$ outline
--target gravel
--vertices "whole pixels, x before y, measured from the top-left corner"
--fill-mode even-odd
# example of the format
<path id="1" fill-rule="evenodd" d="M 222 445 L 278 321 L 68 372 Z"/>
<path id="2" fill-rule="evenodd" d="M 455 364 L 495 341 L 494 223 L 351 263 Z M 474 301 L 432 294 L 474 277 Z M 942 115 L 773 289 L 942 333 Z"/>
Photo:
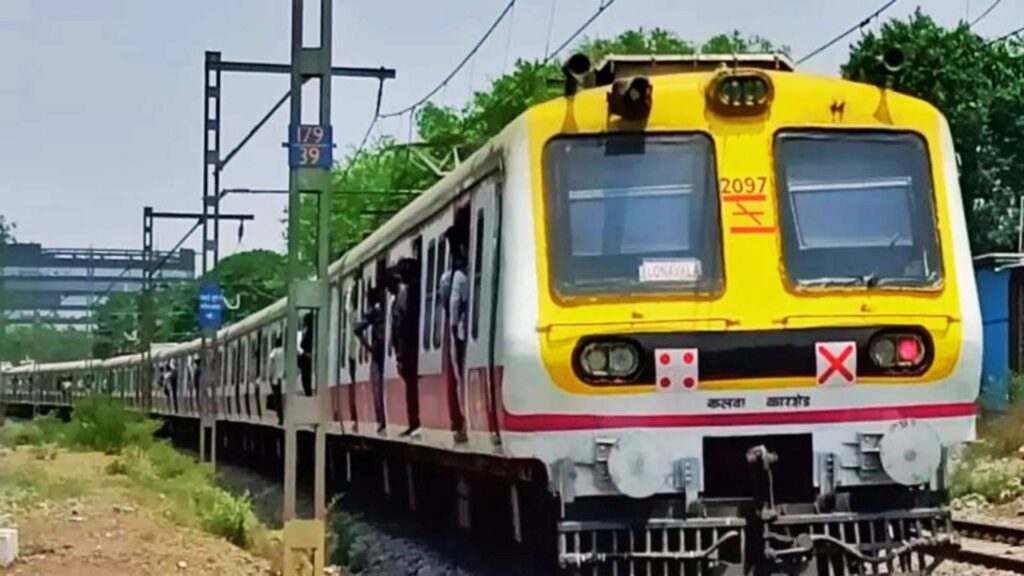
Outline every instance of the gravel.
<path id="1" fill-rule="evenodd" d="M 340 573 L 367 576 L 516 576 L 524 574 L 541 574 L 546 572 L 534 566 L 526 566 L 522 560 L 509 553 L 473 543 L 468 545 L 470 538 L 453 530 L 426 526 L 418 519 L 388 513 L 372 502 L 349 495 L 335 504 L 334 509 L 345 511 L 342 520 L 331 518 L 331 531 L 336 530 L 339 523 L 344 523 L 348 543 L 348 566 Z M 218 480 L 226 488 L 237 493 L 249 491 L 257 514 L 268 526 L 281 527 L 282 495 L 281 485 L 246 468 L 218 462 Z M 312 496 L 300 490 L 297 496 L 298 514 L 307 517 L 312 514 Z"/>
<path id="2" fill-rule="evenodd" d="M 945 561 L 933 572 L 934 576 L 1016 576 L 1015 572 L 992 569 L 970 564 L 966 564 L 957 562 Z"/>

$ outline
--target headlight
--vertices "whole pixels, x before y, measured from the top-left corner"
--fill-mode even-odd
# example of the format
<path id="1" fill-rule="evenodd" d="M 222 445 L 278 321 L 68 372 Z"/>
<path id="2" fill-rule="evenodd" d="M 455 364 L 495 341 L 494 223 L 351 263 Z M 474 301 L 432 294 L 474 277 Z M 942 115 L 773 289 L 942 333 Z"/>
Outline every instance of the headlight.
<path id="1" fill-rule="evenodd" d="M 632 378 L 638 372 L 640 355 L 639 351 L 633 343 L 626 341 L 602 341 L 588 343 L 579 351 L 578 363 L 583 375 L 588 378 L 620 380 Z"/>
<path id="2" fill-rule="evenodd" d="M 759 70 L 724 70 L 716 75 L 709 84 L 706 95 L 708 105 L 718 113 L 728 115 L 753 115 L 762 113 L 770 106 L 774 93 L 773 85 L 769 76 Z"/>
<path id="3" fill-rule="evenodd" d="M 625 375 L 631 374 L 635 370 L 638 363 L 638 355 L 636 350 L 630 345 L 617 345 L 611 348 L 609 355 L 609 367 L 612 374 Z"/>
<path id="4" fill-rule="evenodd" d="M 608 367 L 608 354 L 603 345 L 591 344 L 585 348 L 581 357 L 582 365 L 585 371 L 589 374 L 595 376 L 607 375 Z"/>
<path id="5" fill-rule="evenodd" d="M 892 367 L 895 363 L 896 359 L 896 347 L 890 338 L 878 338 L 871 343 L 870 350 L 870 355 L 873 362 L 878 366 L 884 368 Z"/>

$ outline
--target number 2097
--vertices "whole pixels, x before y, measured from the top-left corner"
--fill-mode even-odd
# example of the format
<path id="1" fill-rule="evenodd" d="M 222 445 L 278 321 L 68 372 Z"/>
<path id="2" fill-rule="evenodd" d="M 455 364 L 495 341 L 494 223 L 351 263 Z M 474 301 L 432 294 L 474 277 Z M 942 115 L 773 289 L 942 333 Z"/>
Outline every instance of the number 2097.
<path id="1" fill-rule="evenodd" d="M 722 194 L 764 194 L 767 178 L 764 176 L 751 177 L 750 176 L 741 178 L 719 178 L 720 190 Z"/>

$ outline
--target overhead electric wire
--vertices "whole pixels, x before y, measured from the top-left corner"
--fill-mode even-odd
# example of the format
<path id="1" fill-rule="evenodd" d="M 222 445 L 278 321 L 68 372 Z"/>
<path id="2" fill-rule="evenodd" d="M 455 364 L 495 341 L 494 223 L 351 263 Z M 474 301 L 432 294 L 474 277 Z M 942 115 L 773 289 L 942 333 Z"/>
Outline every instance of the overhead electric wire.
<path id="1" fill-rule="evenodd" d="M 549 54 L 551 35 L 552 34 L 554 17 L 556 9 L 557 0 L 551 0 L 551 7 L 549 15 L 549 21 L 547 29 L 546 39 L 544 49 L 544 54 L 543 58 L 545 62 Z"/>
<path id="2" fill-rule="evenodd" d="M 598 8 L 594 14 L 592 15 L 574 32 L 553 51 L 546 55 L 543 64 L 546 64 L 556 57 L 558 54 L 570 44 L 582 33 L 608 8 L 615 3 L 616 0 L 600 0 Z"/>
<path id="3" fill-rule="evenodd" d="M 871 14 L 826 43 L 800 59 L 795 63 L 798 65 L 826 50 L 850 34 L 867 25 L 874 19 L 898 1 L 899 0 L 890 0 Z"/>
<path id="4" fill-rule="evenodd" d="M 973 28 L 973 26 L 982 20 L 992 12 L 1003 0 L 994 0 L 990 6 L 985 10 L 976 18 L 968 24 L 968 28 Z"/>
<path id="5" fill-rule="evenodd" d="M 162 267 L 172 255 L 180 249 L 181 247 L 201 225 L 203 221 L 202 219 L 197 219 L 197 222 L 193 226 L 175 245 L 170 251 L 166 252 L 164 256 L 151 271 L 154 274 L 162 268 Z"/>
<path id="6" fill-rule="evenodd" d="M 997 43 L 1008 39 L 1019 34 L 1024 31 L 1024 27 L 1020 27 L 997 38 L 990 41 L 989 44 Z"/>
<path id="7" fill-rule="evenodd" d="M 255 135 L 271 118 L 290 98 L 291 92 L 289 89 L 254 126 L 230 152 L 221 160 L 217 164 L 217 171 L 222 170 L 231 160 Z"/>
<path id="8" fill-rule="evenodd" d="M 174 255 L 194 232 L 198 229 L 202 222 L 202 219 L 198 219 L 191 229 L 186 233 L 170 251 L 166 252 L 164 256 L 152 270 L 154 274 L 161 269 L 164 264 Z M 118 276 L 113 279 L 102 292 L 93 297 L 90 309 L 90 317 L 94 314 L 97 301 L 107 296 L 115 286 L 133 267 L 130 265 L 122 269 Z M 147 271 L 143 270 L 144 275 Z"/>
<path id="9" fill-rule="evenodd" d="M 344 181 L 353 166 L 358 158 L 362 153 L 368 141 L 370 136 L 378 121 L 384 117 L 380 112 L 383 94 L 383 80 L 381 80 L 378 89 L 374 114 L 359 144 L 339 177 L 339 181 Z"/>
<path id="10" fill-rule="evenodd" d="M 511 11 L 517 0 L 510 0 L 484 34 L 472 48 L 446 77 L 437 85 L 421 98 L 415 102 L 399 110 L 388 112 L 382 114 L 378 113 L 378 118 L 388 118 L 401 115 L 411 111 L 423 104 L 448 84 L 460 70 L 461 71 L 487 40 L 491 36 L 498 26 Z"/>
<path id="11" fill-rule="evenodd" d="M 503 58 L 502 74 L 507 73 L 508 65 L 508 60 L 510 52 L 515 22 L 515 9 L 513 7 L 508 27 L 508 34 L 506 40 L 505 52 Z"/>

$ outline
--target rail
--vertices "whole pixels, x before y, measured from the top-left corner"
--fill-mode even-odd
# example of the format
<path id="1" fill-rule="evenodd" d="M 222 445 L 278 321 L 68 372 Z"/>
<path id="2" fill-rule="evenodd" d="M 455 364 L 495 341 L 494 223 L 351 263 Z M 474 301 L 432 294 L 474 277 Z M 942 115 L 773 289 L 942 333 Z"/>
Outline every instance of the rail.
<path id="1" fill-rule="evenodd" d="M 961 547 L 950 554 L 950 560 L 1002 570 L 1024 573 L 1024 548 L 1014 549 L 1024 545 L 1024 528 L 962 520 L 954 520 L 953 525 L 955 529 L 961 536 Z"/>

